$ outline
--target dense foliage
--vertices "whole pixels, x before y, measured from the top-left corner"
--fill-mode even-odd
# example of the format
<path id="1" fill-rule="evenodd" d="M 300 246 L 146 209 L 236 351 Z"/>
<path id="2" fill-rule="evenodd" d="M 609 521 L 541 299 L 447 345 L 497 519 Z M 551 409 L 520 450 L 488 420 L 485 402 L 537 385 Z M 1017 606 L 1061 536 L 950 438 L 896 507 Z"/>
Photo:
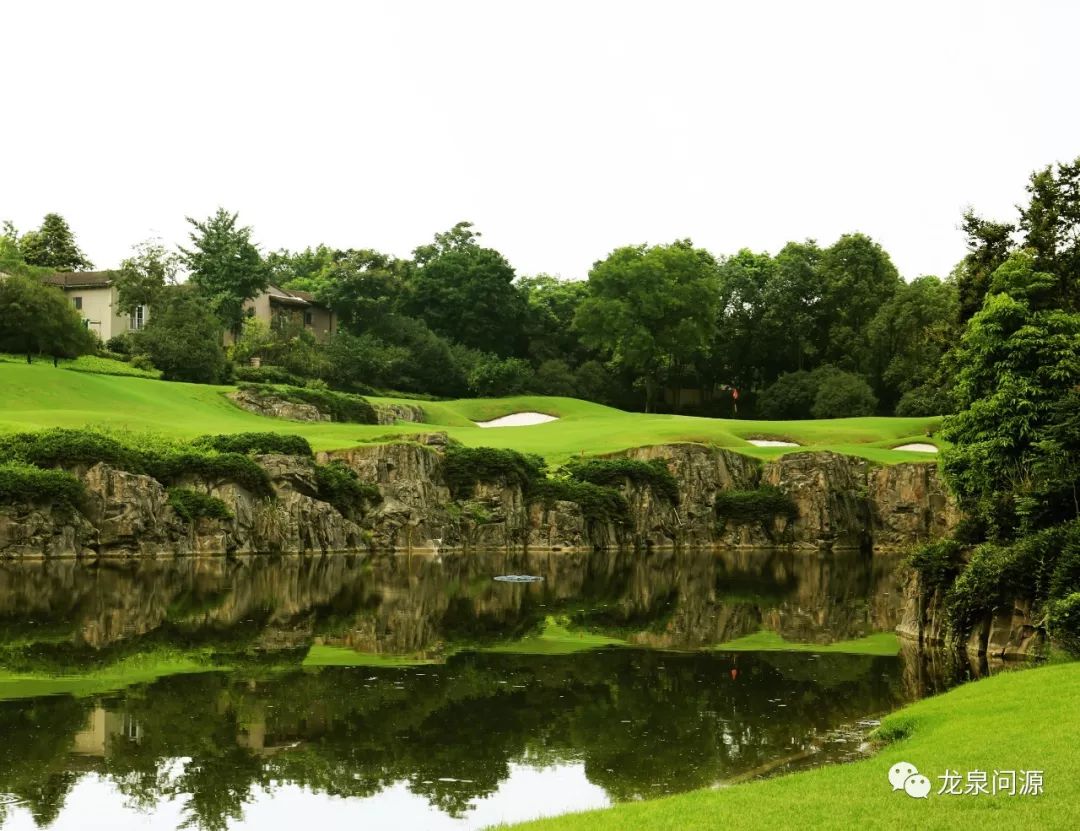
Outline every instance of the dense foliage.
<path id="1" fill-rule="evenodd" d="M 549 507 L 558 501 L 567 501 L 575 503 L 580 507 L 583 517 L 588 521 L 624 525 L 630 522 L 628 503 L 621 492 L 615 488 L 569 478 L 553 478 L 537 481 L 532 490 L 532 499 Z"/>
<path id="2" fill-rule="evenodd" d="M 483 447 L 471 448 L 454 445 L 447 448 L 443 465 L 443 476 L 453 496 L 458 499 L 470 497 L 477 483 L 501 483 L 520 486 L 527 494 L 535 483 L 544 478 L 546 465 L 543 459 L 531 454 L 523 454 L 513 450 Z"/>
<path id="3" fill-rule="evenodd" d="M 791 498 L 777 487 L 763 486 L 752 490 L 744 490 L 734 489 L 721 491 L 717 494 L 714 507 L 718 518 L 722 520 L 731 520 L 737 522 L 754 522 L 767 523 L 778 517 L 793 518 L 796 514 L 796 506 Z"/>
<path id="4" fill-rule="evenodd" d="M 657 495 L 675 504 L 679 503 L 679 493 L 677 483 L 665 460 L 660 459 L 645 461 L 623 458 L 597 459 L 573 460 L 565 466 L 566 471 L 574 480 L 604 486 L 613 486 L 621 484 L 627 480 L 641 486 L 647 486 Z"/>
<path id="5" fill-rule="evenodd" d="M 244 433 L 202 436 L 192 441 L 195 446 L 228 453 L 297 455 L 311 457 L 313 452 L 306 438 L 296 435 L 268 432 Z"/>
<path id="6" fill-rule="evenodd" d="M 344 515 L 351 517 L 366 504 L 377 504 L 382 498 L 378 488 L 374 484 L 361 481 L 356 472 L 340 461 L 333 461 L 325 465 L 316 465 L 315 476 L 320 499 L 331 504 Z"/>
<path id="7" fill-rule="evenodd" d="M 218 498 L 190 488 L 180 487 L 169 488 L 168 495 L 169 505 L 184 519 L 190 522 L 203 518 L 226 520 L 232 518 L 232 514 L 224 502 Z"/>
<path id="8" fill-rule="evenodd" d="M 171 287 L 164 291 L 144 330 L 138 333 L 136 341 L 138 349 L 148 354 L 155 366 L 161 370 L 163 379 L 201 383 L 221 383 L 228 379 L 231 370 L 221 343 L 221 326 L 207 306 L 204 298 L 189 285 Z"/>
<path id="9" fill-rule="evenodd" d="M 60 470 L 45 470 L 22 462 L 10 461 L 0 461 L 0 504 L 24 504 L 47 503 L 70 507 L 76 506 L 82 498 L 84 491 L 82 483 L 72 475 Z"/>
<path id="10" fill-rule="evenodd" d="M 0 350 L 25 355 L 29 363 L 36 355 L 46 355 L 55 359 L 74 357 L 94 352 L 98 340 L 85 326 L 79 314 L 59 289 L 43 284 L 36 278 L 25 276 L 12 276 L 0 280 Z"/>

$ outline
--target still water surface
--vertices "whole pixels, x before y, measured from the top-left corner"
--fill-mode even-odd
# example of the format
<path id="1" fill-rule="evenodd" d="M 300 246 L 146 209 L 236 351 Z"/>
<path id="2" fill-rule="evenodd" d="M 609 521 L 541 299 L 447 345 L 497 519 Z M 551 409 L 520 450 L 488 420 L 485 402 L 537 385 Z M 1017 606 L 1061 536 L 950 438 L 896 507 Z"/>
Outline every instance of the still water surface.
<path id="1" fill-rule="evenodd" d="M 902 607 L 894 559 L 851 554 L 681 552 L 286 558 L 198 559 L 88 565 L 71 563 L 0 564 L 0 795 L 0 827 L 7 829 L 261 828 L 467 829 L 723 784 L 856 757 L 875 718 L 909 701 L 962 680 L 968 671 L 939 656 L 877 646 L 879 654 L 731 649 L 730 642 L 764 632 L 769 640 L 824 646 L 894 629 Z M 542 583 L 509 583 L 493 580 L 501 574 L 539 574 Z"/>

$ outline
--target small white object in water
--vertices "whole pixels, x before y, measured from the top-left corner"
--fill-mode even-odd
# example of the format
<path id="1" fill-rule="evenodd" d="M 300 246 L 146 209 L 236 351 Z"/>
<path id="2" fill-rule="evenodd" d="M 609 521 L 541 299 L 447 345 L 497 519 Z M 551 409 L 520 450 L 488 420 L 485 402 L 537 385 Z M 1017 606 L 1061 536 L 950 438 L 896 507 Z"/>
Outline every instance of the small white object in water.
<path id="1" fill-rule="evenodd" d="M 503 427 L 532 426 L 558 420 L 556 416 L 537 412 L 521 412 L 482 422 L 473 422 L 479 427 L 484 428 Z"/>
<path id="2" fill-rule="evenodd" d="M 748 443 L 760 447 L 796 447 L 801 446 L 797 443 L 788 441 L 763 439 L 747 439 Z"/>
<path id="3" fill-rule="evenodd" d="M 933 453 L 937 453 L 938 449 L 935 445 L 927 443 L 910 443 L 893 448 L 894 450 Z"/>
<path id="4" fill-rule="evenodd" d="M 526 575 L 499 575 L 494 577 L 494 581 L 520 583 L 538 582 L 543 581 L 544 578 L 540 576 Z"/>

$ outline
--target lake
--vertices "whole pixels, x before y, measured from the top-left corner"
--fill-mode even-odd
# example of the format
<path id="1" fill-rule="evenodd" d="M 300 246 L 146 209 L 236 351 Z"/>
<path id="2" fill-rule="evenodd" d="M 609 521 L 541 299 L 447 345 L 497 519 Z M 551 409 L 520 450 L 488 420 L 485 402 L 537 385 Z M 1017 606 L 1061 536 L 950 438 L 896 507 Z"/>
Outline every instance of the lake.
<path id="1" fill-rule="evenodd" d="M 472 553 L 468 554 L 12 563 L 0 564 L 0 825 L 6 829 L 261 828 L 468 829 L 724 784 L 860 757 L 877 718 L 903 704 L 986 671 L 893 639 L 902 606 L 896 557 L 763 550 L 730 552 Z M 498 582 L 504 574 L 542 577 L 536 582 Z"/>

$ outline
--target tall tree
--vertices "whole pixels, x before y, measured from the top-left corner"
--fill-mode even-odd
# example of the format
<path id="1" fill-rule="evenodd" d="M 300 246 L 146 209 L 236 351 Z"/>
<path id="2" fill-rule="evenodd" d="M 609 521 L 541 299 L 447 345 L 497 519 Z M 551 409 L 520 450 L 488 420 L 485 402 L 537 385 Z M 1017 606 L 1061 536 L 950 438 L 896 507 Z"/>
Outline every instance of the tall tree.
<path id="1" fill-rule="evenodd" d="M 1045 516 L 1073 509 L 1072 492 L 1048 494 L 1037 471 L 1053 462 L 1055 427 L 1063 415 L 1058 405 L 1080 386 L 1080 314 L 1060 308 L 1057 276 L 1037 270 L 1033 253 L 1016 252 L 994 272 L 982 310 L 971 318 L 959 345 L 949 359 L 954 370 L 960 412 L 947 418 L 940 434 L 954 445 L 942 454 L 943 467 L 953 490 L 961 496 L 969 510 L 983 519 L 993 535 L 1006 538 L 1021 530 L 1041 526 Z"/>
<path id="2" fill-rule="evenodd" d="M 1034 253 L 1034 268 L 1042 272 L 1054 274 L 1057 280 L 1055 292 L 1061 307 L 1074 310 L 1080 309 L 1080 156 L 1070 164 L 1060 163 L 1032 173 L 1027 189 L 1030 199 L 1028 205 L 1021 209 L 1020 228 L 1024 235 L 1024 247 Z"/>
<path id="3" fill-rule="evenodd" d="M 826 342 L 823 360 L 842 369 L 868 374 L 871 367 L 871 354 L 866 334 L 867 327 L 879 308 L 892 297 L 903 281 L 888 255 L 880 245 L 864 234 L 844 234 L 836 243 L 823 251 L 819 267 L 823 293 L 823 320 L 826 327 Z"/>
<path id="4" fill-rule="evenodd" d="M 885 411 L 890 412 L 905 393 L 929 382 L 934 378 L 943 356 L 953 344 L 959 334 L 957 320 L 959 301 L 956 286 L 932 276 L 923 276 L 907 284 L 902 284 L 893 296 L 880 308 L 867 329 L 873 358 L 871 375 L 877 395 L 882 401 Z"/>
<path id="5" fill-rule="evenodd" d="M 333 261 L 327 264 L 304 282 L 319 300 L 333 309 L 338 316 L 342 326 L 357 334 L 369 332 L 383 333 L 392 323 L 390 316 L 396 313 L 403 299 L 406 265 L 392 257 L 373 250 L 351 250 L 339 253 Z"/>
<path id="6" fill-rule="evenodd" d="M 151 239 L 135 245 L 133 255 L 123 260 L 116 281 L 118 292 L 118 304 L 121 309 L 130 312 L 138 306 L 152 306 L 156 302 L 166 285 L 175 284 L 178 265 L 178 257 L 166 249 L 160 240 Z"/>
<path id="7" fill-rule="evenodd" d="M 745 249 L 721 261 L 718 268 L 719 308 L 711 350 L 714 379 L 742 389 L 759 388 L 778 373 L 772 363 L 779 355 L 779 345 L 783 340 L 783 330 L 766 324 L 770 289 L 776 277 L 777 265 L 770 255 Z"/>
<path id="8" fill-rule="evenodd" d="M 481 247 L 471 223 L 461 222 L 445 233 L 437 234 L 433 243 L 414 250 L 415 269 L 410 279 L 406 312 L 425 321 L 434 332 L 472 348 L 504 356 L 515 356 L 524 353 L 525 300 L 515 284 L 515 272 L 503 255 L 494 249 Z"/>
<path id="9" fill-rule="evenodd" d="M 651 410 L 662 385 L 671 373 L 693 364 L 707 349 L 719 304 L 717 262 L 706 250 L 696 248 L 688 238 L 668 245 L 622 247 L 615 250 L 605 259 L 594 264 L 589 276 L 589 296 L 581 303 L 573 322 L 585 344 L 606 354 L 613 365 L 636 373 L 646 391 L 646 410 Z"/>
<path id="10" fill-rule="evenodd" d="M 30 364 L 34 355 L 44 354 L 53 358 L 72 357 L 93 352 L 97 344 L 97 337 L 86 329 L 83 319 L 60 290 L 31 277 L 14 276 L 0 280 L 0 349 L 25 355 Z"/>
<path id="11" fill-rule="evenodd" d="M 518 285 L 525 298 L 527 313 L 525 328 L 529 343 L 528 350 L 529 358 L 537 362 L 560 361 L 576 364 L 588 359 L 588 350 L 584 349 L 579 336 L 572 326 L 577 309 L 588 293 L 588 287 L 585 281 L 564 280 L 544 274 L 519 279 Z"/>
<path id="12" fill-rule="evenodd" d="M 194 230 L 190 233 L 191 249 L 181 248 L 183 262 L 190 271 L 190 282 L 207 300 L 223 326 L 238 333 L 243 315 L 243 303 L 263 291 L 268 284 L 269 273 L 257 247 L 251 240 L 252 228 L 238 225 L 238 215 L 219 208 L 215 214 L 203 221 L 187 218 Z"/>
<path id="13" fill-rule="evenodd" d="M 1008 257 L 1013 247 L 1013 235 L 1017 227 L 1012 224 L 995 222 L 983 219 L 969 209 L 964 213 L 961 228 L 965 234 L 968 251 L 956 270 L 956 280 L 959 297 L 959 314 L 961 322 L 966 321 L 981 308 L 988 288 L 991 275 Z"/>
<path id="14" fill-rule="evenodd" d="M 89 270 L 93 268 L 93 264 L 78 247 L 74 235 L 65 219 L 56 213 L 48 213 L 45 217 L 39 230 L 26 232 L 19 240 L 19 247 L 22 257 L 28 265 L 45 267 L 60 271 L 70 271 Z"/>

